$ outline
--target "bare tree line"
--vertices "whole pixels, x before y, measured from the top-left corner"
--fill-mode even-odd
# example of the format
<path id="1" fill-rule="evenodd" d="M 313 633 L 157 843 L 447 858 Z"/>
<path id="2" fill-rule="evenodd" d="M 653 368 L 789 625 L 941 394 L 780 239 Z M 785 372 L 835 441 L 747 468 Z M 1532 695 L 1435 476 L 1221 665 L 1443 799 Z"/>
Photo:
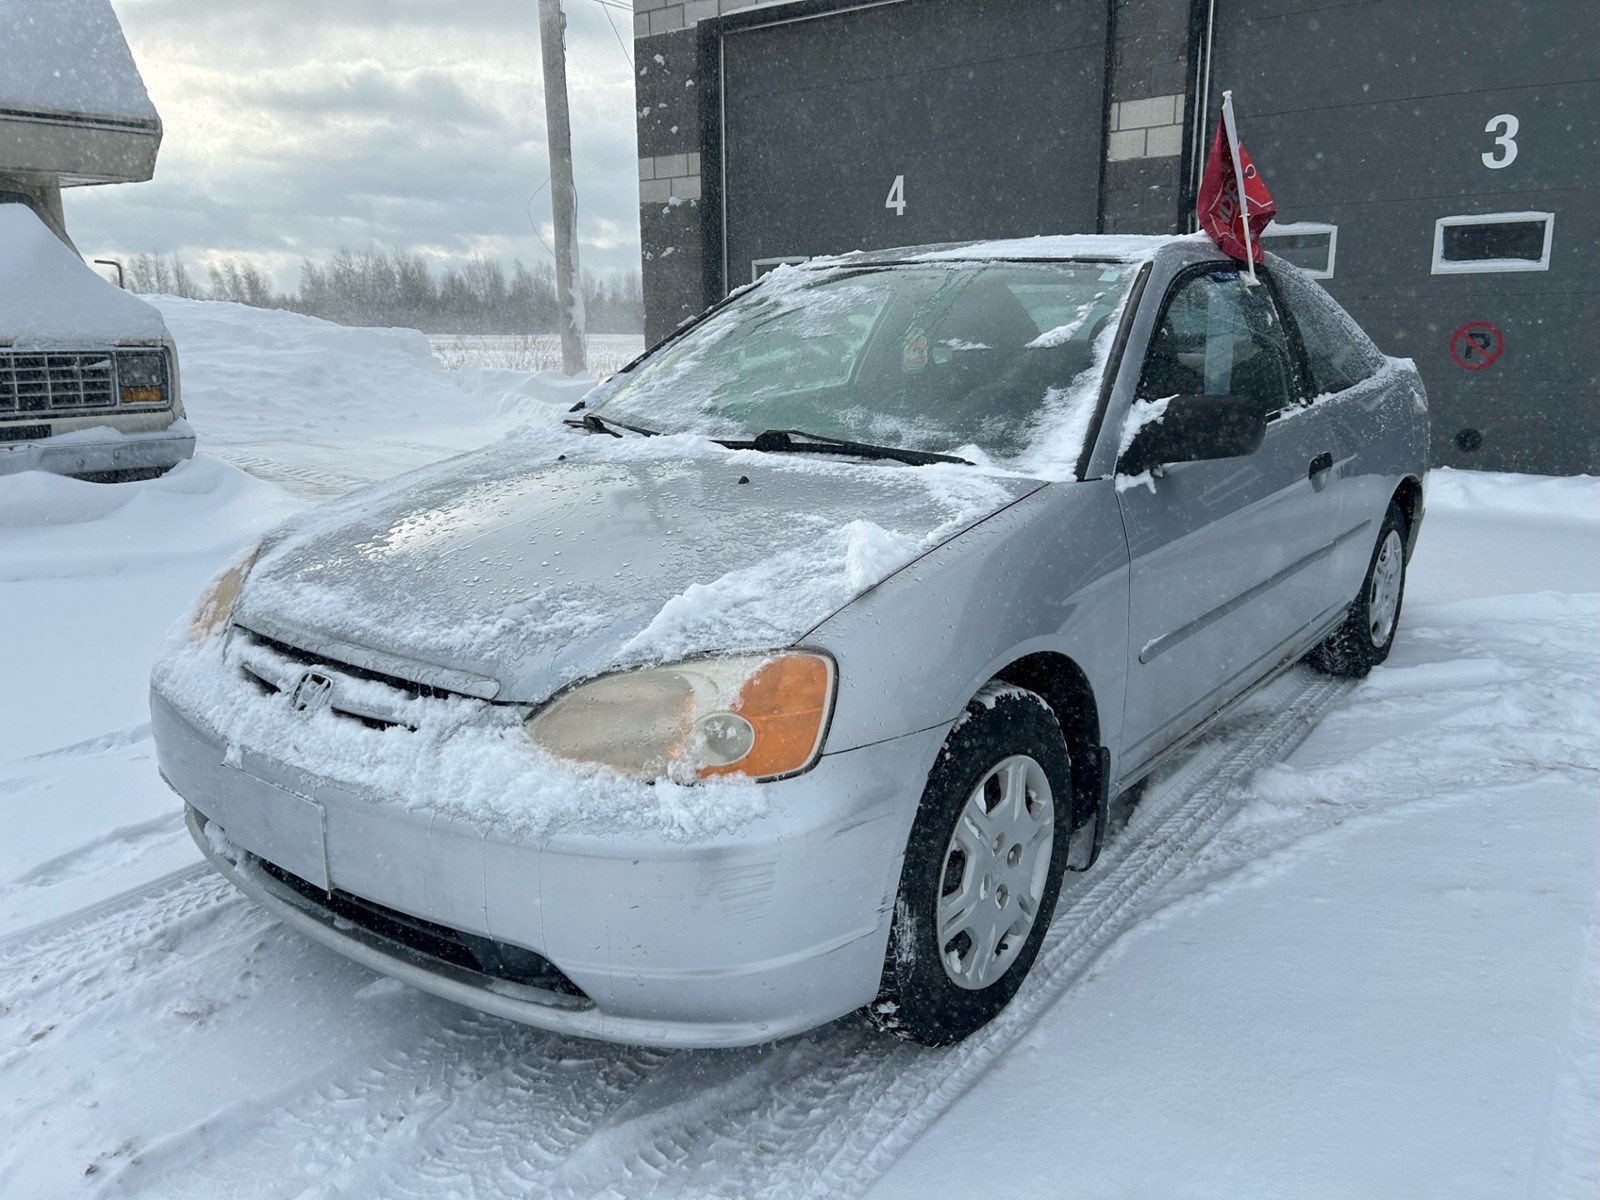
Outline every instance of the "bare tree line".
<path id="1" fill-rule="evenodd" d="M 142 253 L 129 260 L 126 273 L 129 290 L 292 310 L 347 325 L 413 327 L 432 333 L 521 333 L 554 331 L 558 315 L 553 268 L 543 261 L 530 268 L 517 260 L 508 275 L 500 261 L 476 255 L 461 265 L 449 265 L 436 277 L 423 256 L 402 250 L 340 249 L 321 265 L 303 259 L 296 293 L 275 293 L 266 274 L 245 256 L 229 256 L 212 262 L 204 282 L 175 254 L 165 258 Z M 582 287 L 588 333 L 637 333 L 643 329 L 642 287 L 638 271 L 616 270 L 602 274 L 583 272 Z"/>

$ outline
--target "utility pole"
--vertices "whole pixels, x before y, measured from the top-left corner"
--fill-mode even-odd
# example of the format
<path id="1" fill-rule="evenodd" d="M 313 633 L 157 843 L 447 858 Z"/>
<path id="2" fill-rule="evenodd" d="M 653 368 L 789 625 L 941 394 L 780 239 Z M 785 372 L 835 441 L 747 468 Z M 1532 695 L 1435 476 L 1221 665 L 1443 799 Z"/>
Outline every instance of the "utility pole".
<path id="1" fill-rule="evenodd" d="M 563 372 L 570 377 L 586 370 L 583 333 L 585 320 L 575 223 L 575 200 L 566 81 L 564 36 L 565 19 L 560 0 L 539 0 L 541 41 L 556 264 L 556 282 L 562 349 Z"/>

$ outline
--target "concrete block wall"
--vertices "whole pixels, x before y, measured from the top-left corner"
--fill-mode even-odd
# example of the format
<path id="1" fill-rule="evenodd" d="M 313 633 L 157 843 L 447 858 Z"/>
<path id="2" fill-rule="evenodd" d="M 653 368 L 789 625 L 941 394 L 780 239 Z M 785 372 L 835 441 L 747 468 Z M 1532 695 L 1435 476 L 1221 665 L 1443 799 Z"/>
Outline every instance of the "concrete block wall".
<path id="1" fill-rule="evenodd" d="M 1179 211 L 1182 192 L 1182 154 L 1185 126 L 1191 114 L 1186 97 L 1191 0 L 1115 0 L 1110 113 L 1102 203 L 1102 229 L 1108 233 L 1178 233 L 1187 228 L 1185 215 Z"/>
<path id="2" fill-rule="evenodd" d="M 636 29 L 649 29 L 651 17 L 659 28 L 637 34 L 634 42 L 641 240 L 641 272 L 645 301 L 647 342 L 654 344 L 704 307 L 702 218 L 702 118 L 697 74 L 698 46 L 693 19 L 685 25 L 685 10 L 699 10 L 696 4 L 667 5 L 663 0 L 636 0 Z"/>

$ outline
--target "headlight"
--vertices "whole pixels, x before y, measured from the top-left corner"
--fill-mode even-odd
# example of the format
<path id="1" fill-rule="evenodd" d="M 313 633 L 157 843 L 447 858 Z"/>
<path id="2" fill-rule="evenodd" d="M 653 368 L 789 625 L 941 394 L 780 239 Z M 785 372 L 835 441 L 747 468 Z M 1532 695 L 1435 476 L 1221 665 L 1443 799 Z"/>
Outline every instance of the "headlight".
<path id="1" fill-rule="evenodd" d="M 768 780 L 809 768 L 820 752 L 834 698 L 835 668 L 831 658 L 814 653 L 780 652 L 772 654 L 706 658 L 605 676 L 574 688 L 528 720 L 527 734 L 536 745 L 560 758 L 603 765 L 634 777 L 692 779 L 728 774 Z"/>
<path id="2" fill-rule="evenodd" d="M 196 606 L 189 626 L 191 638 L 198 646 L 226 628 L 235 602 L 246 578 L 260 553 L 259 545 L 244 560 L 225 571 L 209 584 Z"/>
<path id="3" fill-rule="evenodd" d="M 118 350 L 116 354 L 119 402 L 124 405 L 165 405 L 168 399 L 167 357 L 163 350 Z"/>

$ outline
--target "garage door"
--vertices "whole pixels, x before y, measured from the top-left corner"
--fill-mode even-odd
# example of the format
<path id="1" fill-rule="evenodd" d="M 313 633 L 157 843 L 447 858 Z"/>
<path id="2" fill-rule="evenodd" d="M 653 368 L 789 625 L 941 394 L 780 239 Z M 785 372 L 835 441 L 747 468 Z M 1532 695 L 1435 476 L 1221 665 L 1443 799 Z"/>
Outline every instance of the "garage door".
<path id="1" fill-rule="evenodd" d="M 721 35 L 724 282 L 730 290 L 779 261 L 833 252 L 977 238 L 1095 230 L 1100 180 L 1106 12 L 1104 0 L 903 0 L 726 31 Z"/>
<path id="2" fill-rule="evenodd" d="M 1210 99 L 1231 87 L 1244 140 L 1278 201 L 1280 223 L 1295 223 L 1282 245 L 1300 263 L 1332 274 L 1322 281 L 1388 352 L 1416 359 L 1432 400 L 1434 463 L 1488 469 L 1565 473 L 1600 470 L 1600 149 L 1600 3 L 1558 4 L 1527 0 L 1385 0 L 1369 3 L 1292 0 L 1219 0 Z"/>

